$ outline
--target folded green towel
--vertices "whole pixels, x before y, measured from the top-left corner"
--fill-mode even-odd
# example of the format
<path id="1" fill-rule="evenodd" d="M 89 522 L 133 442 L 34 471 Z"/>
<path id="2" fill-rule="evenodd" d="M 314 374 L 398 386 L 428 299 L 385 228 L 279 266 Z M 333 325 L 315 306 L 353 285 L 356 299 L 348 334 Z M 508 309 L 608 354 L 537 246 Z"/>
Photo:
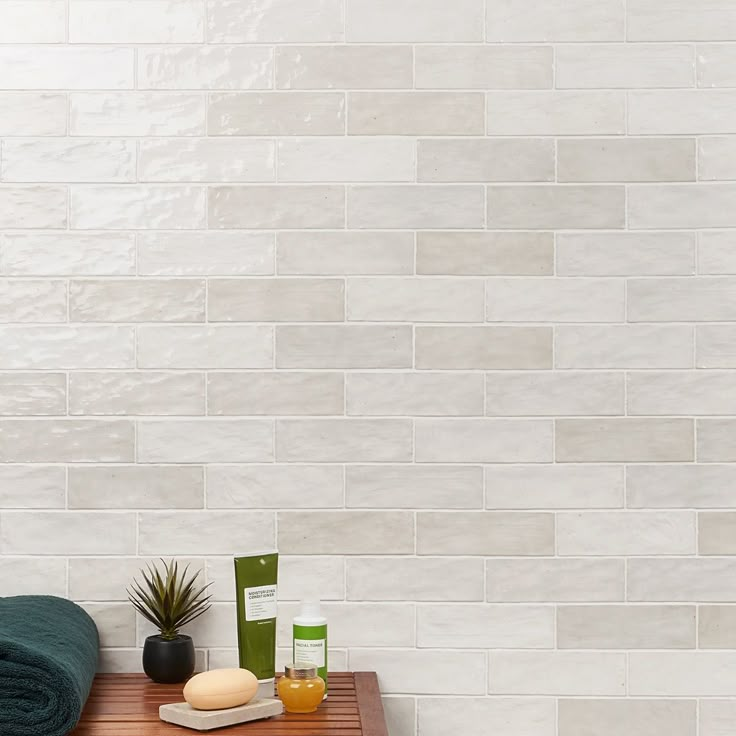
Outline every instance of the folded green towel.
<path id="1" fill-rule="evenodd" d="M 5 736 L 65 736 L 76 726 L 90 691 L 97 665 L 99 642 L 98 632 L 93 621 L 83 609 L 68 600 L 49 596 L 19 596 L 0 598 L 0 735 Z"/>

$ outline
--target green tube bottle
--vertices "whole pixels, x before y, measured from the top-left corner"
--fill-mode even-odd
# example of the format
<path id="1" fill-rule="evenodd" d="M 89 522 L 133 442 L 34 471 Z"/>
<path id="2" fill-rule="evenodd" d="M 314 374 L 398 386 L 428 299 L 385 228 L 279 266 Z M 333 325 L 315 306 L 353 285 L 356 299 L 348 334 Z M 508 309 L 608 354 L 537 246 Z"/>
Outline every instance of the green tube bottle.
<path id="1" fill-rule="evenodd" d="M 328 655 L 327 638 L 327 619 L 321 615 L 319 600 L 303 600 L 300 612 L 293 620 L 293 657 L 294 663 L 308 663 L 314 665 L 318 668 L 318 674 L 324 681 L 326 686 L 325 697 L 327 693 L 328 679 L 327 659 Z"/>
<path id="2" fill-rule="evenodd" d="M 239 659 L 239 666 L 252 672 L 259 681 L 258 697 L 274 697 L 275 668 L 278 564 L 278 553 L 274 551 L 250 556 L 238 557 L 234 560 L 235 568 Z"/>

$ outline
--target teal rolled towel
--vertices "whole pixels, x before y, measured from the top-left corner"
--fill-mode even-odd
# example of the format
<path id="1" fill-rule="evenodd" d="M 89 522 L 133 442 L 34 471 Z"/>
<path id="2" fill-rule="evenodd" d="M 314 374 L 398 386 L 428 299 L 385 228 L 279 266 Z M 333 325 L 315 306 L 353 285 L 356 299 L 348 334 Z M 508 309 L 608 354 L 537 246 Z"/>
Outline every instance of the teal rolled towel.
<path id="1" fill-rule="evenodd" d="M 90 691 L 98 661 L 99 637 L 95 623 L 83 609 L 68 600 L 49 596 L 20 596 L 0 598 L 0 735 L 5 736 L 65 736 L 77 725 Z"/>

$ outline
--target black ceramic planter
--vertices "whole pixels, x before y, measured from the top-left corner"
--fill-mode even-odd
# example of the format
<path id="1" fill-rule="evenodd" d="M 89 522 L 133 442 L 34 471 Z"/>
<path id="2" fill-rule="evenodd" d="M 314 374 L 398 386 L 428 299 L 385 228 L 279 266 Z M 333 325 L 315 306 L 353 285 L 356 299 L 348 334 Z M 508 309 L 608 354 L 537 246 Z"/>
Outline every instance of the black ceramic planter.
<path id="1" fill-rule="evenodd" d="M 195 668 L 195 654 L 193 642 L 190 636 L 180 635 L 175 639 L 171 640 L 164 639 L 159 635 L 153 635 L 146 638 L 143 651 L 143 669 L 147 676 L 155 682 L 170 684 L 185 682 L 193 673 Z"/>

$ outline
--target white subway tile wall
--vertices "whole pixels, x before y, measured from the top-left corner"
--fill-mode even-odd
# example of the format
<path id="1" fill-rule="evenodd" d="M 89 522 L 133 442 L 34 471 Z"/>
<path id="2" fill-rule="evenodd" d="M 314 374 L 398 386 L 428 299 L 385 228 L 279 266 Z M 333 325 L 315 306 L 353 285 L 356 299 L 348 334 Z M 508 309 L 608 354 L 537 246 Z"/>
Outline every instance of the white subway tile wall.
<path id="1" fill-rule="evenodd" d="M 0 594 L 49 593 L 80 601 L 101 627 L 104 671 L 139 671 L 142 640 L 150 631 L 126 603 L 125 587 L 140 566 L 159 556 L 175 556 L 205 570 L 217 604 L 194 626 L 200 667 L 236 663 L 232 555 L 277 544 L 282 554 L 278 662 L 289 658 L 289 620 L 300 597 L 321 595 L 332 624 L 333 667 L 378 670 L 391 736 L 440 736 L 457 731 L 508 736 L 731 736 L 736 715 L 736 129 L 736 2 L 729 0 L 246 0 L 0 0 Z"/>

